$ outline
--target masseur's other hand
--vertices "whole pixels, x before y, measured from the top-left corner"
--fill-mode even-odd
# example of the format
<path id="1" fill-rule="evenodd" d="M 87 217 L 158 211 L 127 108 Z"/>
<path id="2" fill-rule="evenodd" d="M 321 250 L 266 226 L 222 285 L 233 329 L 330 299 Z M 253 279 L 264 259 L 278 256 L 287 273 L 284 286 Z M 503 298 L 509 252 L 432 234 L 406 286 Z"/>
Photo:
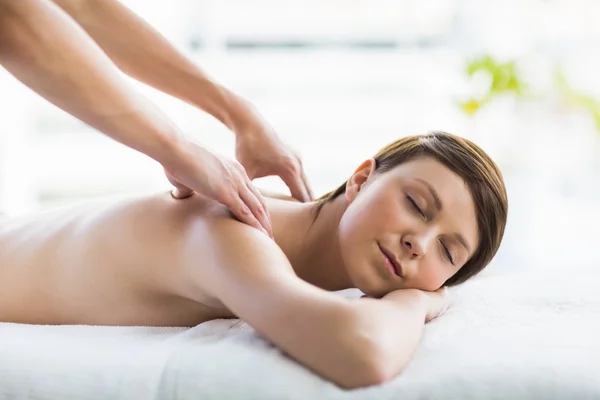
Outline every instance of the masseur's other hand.
<path id="1" fill-rule="evenodd" d="M 279 176 L 289 188 L 291 195 L 299 201 L 305 202 L 313 200 L 313 194 L 305 175 L 300 157 L 279 139 L 274 131 L 248 103 L 245 113 L 245 122 L 237 125 L 236 131 L 236 158 L 244 167 L 250 179 L 254 179 L 269 176 Z"/>
<path id="2" fill-rule="evenodd" d="M 180 199 L 189 197 L 195 192 L 217 201 L 227 206 L 236 217 L 241 221 L 262 230 L 272 238 L 272 229 L 265 202 L 259 191 L 253 186 L 242 165 L 236 161 L 227 159 L 214 154 L 192 142 L 188 140 L 180 150 L 180 156 L 171 166 L 163 166 L 168 179 L 175 188 L 172 192 L 173 198 Z"/>

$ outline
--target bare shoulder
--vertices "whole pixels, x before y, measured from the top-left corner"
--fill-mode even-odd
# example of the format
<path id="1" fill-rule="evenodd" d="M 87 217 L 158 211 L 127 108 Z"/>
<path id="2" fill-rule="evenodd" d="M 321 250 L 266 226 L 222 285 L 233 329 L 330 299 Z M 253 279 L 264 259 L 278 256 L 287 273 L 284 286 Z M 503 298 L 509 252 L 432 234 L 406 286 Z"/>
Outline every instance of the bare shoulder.
<path id="1" fill-rule="evenodd" d="M 168 192 L 146 194 L 104 199 L 16 218 L 9 218 L 0 224 L 0 304 L 13 304 L 5 297 L 13 293 L 15 300 L 26 297 L 30 299 L 29 309 L 38 304 L 37 312 L 14 306 L 9 311 L 21 320 L 37 320 L 41 318 L 85 322 L 93 315 L 95 324 L 134 323 L 150 324 L 196 322 L 215 316 L 229 316 L 221 300 L 240 280 L 240 268 L 250 272 L 254 263 L 277 265 L 282 269 L 292 270 L 279 247 L 263 233 L 234 219 L 226 207 L 200 196 L 182 200 L 174 200 Z M 85 313 L 81 313 L 81 304 L 88 304 Z M 119 303 L 118 311 L 111 305 Z M 223 290 L 214 290 L 217 284 Z"/>
<path id="2" fill-rule="evenodd" d="M 285 195 L 280 193 L 278 193 L 263 189 L 259 189 L 259 192 L 265 197 L 281 200 L 296 202 L 300 202 L 297 199 L 289 195 Z"/>
<path id="3" fill-rule="evenodd" d="M 203 291 L 209 291 L 210 295 L 216 299 L 221 299 L 223 293 L 218 292 L 223 287 L 220 282 L 230 282 L 226 286 L 230 288 L 236 287 L 236 282 L 246 279 L 246 275 L 256 275 L 256 266 L 271 266 L 274 270 L 274 274 L 282 274 L 286 276 L 295 275 L 287 258 L 278 245 L 269 237 L 257 229 L 240 222 L 234 218 L 225 209 L 218 211 L 214 210 L 201 218 L 188 218 L 185 230 L 181 265 L 186 266 L 186 273 L 189 277 L 190 281 L 202 286 Z M 194 292 L 199 292 L 197 287 L 189 287 Z"/>
<path id="4" fill-rule="evenodd" d="M 137 196 L 123 200 L 100 212 L 95 231 L 105 231 L 103 235 L 95 234 L 95 248 L 99 245 L 98 237 L 113 243 L 112 253 L 122 254 L 131 260 L 135 257 L 137 267 L 129 263 L 127 267 L 135 275 L 130 278 L 139 280 L 146 276 L 160 291 L 175 294 L 211 307 L 219 308 L 223 307 L 221 300 L 223 292 L 217 290 L 219 282 L 233 282 L 247 272 L 251 274 L 256 264 L 276 266 L 278 273 L 293 274 L 293 270 L 284 253 L 274 241 L 260 231 L 237 220 L 226 207 L 216 202 L 198 195 L 182 200 L 175 200 L 167 193 L 157 193 L 144 196 Z M 116 252 L 114 247 L 123 248 Z M 235 287 L 233 283 L 226 287 Z"/>

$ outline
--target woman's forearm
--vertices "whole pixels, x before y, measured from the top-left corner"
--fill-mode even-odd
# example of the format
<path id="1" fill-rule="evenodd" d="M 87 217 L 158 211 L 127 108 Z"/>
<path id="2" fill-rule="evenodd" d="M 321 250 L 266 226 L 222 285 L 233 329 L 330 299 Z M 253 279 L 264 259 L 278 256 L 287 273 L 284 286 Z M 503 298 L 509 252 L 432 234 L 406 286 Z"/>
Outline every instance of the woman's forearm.
<path id="1" fill-rule="evenodd" d="M 198 282 L 198 291 L 209 290 L 211 296 L 217 298 L 229 309 L 293 358 L 322 376 L 345 388 L 354 388 L 376 384 L 390 379 L 401 371 L 410 358 L 420 339 L 426 316 L 426 299 L 416 290 L 397 291 L 381 299 L 347 300 L 303 281 L 296 276 L 284 253 L 264 235 L 228 220 L 191 230 L 189 243 L 199 243 L 195 238 L 202 238 L 202 242 L 211 249 L 211 258 L 202 258 L 204 269 L 199 272 L 194 266 L 198 264 L 197 245 L 192 246 L 184 257 L 187 271 L 194 271 L 189 280 Z M 231 243 L 237 244 L 233 249 Z"/>
<path id="2" fill-rule="evenodd" d="M 116 67 L 80 27 L 56 5 L 46 0 L 0 0 L 0 63 L 18 79 L 42 96 L 59 107 L 118 141 L 148 155 L 163 164 L 168 164 L 183 137 L 179 131 L 161 112 L 142 96 L 130 89 Z"/>
<path id="3" fill-rule="evenodd" d="M 310 302 L 322 295 L 316 293 L 305 304 L 299 303 L 300 307 L 295 307 L 290 303 L 289 313 L 269 315 L 267 306 L 260 309 L 266 314 L 260 317 L 266 326 L 254 325 L 266 336 L 301 362 L 307 365 L 326 378 L 342 387 L 350 389 L 380 384 L 390 380 L 402 372 L 409 362 L 421 339 L 427 311 L 423 297 L 416 291 L 407 290 L 397 294 L 394 301 L 387 299 L 362 299 L 354 301 L 344 301 L 345 305 L 329 297 L 334 295 L 323 292 L 322 299 L 311 306 Z M 289 301 L 290 292 L 279 296 L 281 302 Z"/>
<path id="4" fill-rule="evenodd" d="M 243 119 L 246 105 L 243 100 L 214 81 L 172 45 L 159 33 L 129 9 L 115 0 L 53 0 L 75 19 L 99 45 L 121 70 L 136 79 L 193 105 L 212 115 L 232 130 L 241 123 L 238 119 Z"/>
<path id="5" fill-rule="evenodd" d="M 360 332 L 368 332 L 370 339 L 375 345 L 368 350 L 372 352 L 375 383 L 387 381 L 400 373 L 409 362 L 421 339 L 427 314 L 428 306 L 426 297 L 418 290 L 407 289 L 394 292 L 382 299 L 363 298 L 354 302 L 356 324 L 354 329 Z"/>
<path id="6" fill-rule="evenodd" d="M 299 311 L 293 314 L 295 321 L 280 321 L 290 329 L 292 323 L 303 336 L 300 340 L 306 345 L 300 360 L 312 353 L 317 371 L 343 388 L 351 389 L 380 384 L 389 381 L 403 371 L 409 362 L 421 339 L 426 318 L 427 306 L 425 299 L 418 290 L 405 290 L 395 293 L 394 299 L 377 299 L 365 298 L 349 302 L 348 306 L 337 305 L 337 301 L 323 301 L 323 308 L 306 307 L 304 313 Z"/>

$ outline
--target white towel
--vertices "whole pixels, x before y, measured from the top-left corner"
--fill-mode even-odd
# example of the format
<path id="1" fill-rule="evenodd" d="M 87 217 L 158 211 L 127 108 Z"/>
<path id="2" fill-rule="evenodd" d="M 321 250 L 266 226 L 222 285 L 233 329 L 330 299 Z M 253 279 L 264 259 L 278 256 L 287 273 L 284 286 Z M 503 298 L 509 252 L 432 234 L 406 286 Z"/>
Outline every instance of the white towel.
<path id="1" fill-rule="evenodd" d="M 403 374 L 387 384 L 353 391 L 341 390 L 288 358 L 259 336 L 246 324 L 237 320 L 217 320 L 189 329 L 171 328 L 63 326 L 34 326 L 0 323 L 0 398 L 7 399 L 297 399 L 600 399 L 600 297 L 597 288 L 600 283 L 600 268 L 566 268 L 559 271 L 532 270 L 503 276 L 486 275 L 451 291 L 454 305 L 442 316 L 426 326 L 424 337 L 411 363 Z M 357 291 L 347 291 L 341 294 L 352 297 L 361 295 Z"/>

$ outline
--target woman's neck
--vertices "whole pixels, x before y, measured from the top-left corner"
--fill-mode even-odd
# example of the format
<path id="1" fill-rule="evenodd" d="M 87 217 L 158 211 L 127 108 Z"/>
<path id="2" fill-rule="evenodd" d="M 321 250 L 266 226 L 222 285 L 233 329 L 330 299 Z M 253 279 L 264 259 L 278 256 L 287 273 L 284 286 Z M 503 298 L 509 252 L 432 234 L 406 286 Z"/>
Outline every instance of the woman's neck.
<path id="1" fill-rule="evenodd" d="M 315 220 L 316 203 L 303 203 L 271 199 L 267 199 L 269 211 L 273 226 L 273 231 L 276 242 L 285 253 L 298 276 L 302 279 L 326 290 L 340 290 L 354 287 L 347 274 L 340 252 L 337 229 L 345 208 L 344 196 L 340 196 L 332 202 L 325 204 Z"/>

